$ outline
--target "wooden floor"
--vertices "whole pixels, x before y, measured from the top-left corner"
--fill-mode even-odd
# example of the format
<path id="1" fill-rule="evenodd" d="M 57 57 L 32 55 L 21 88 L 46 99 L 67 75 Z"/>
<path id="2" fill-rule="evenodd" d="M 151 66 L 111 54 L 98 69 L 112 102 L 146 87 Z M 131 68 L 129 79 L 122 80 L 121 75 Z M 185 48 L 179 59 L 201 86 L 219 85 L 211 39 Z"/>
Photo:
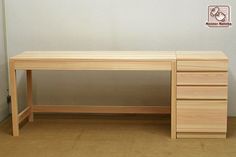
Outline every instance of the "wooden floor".
<path id="1" fill-rule="evenodd" d="M 228 129 L 228 139 L 186 139 L 170 140 L 170 118 L 165 116 L 126 116 L 125 117 L 116 115 L 117 116 L 85 115 L 37 115 L 34 123 L 27 123 L 21 128 L 20 137 L 14 137 L 10 136 L 10 120 L 8 119 L 0 124 L 0 157 L 84 157 L 173 157 L 236 157 L 236 118 L 229 118 Z"/>

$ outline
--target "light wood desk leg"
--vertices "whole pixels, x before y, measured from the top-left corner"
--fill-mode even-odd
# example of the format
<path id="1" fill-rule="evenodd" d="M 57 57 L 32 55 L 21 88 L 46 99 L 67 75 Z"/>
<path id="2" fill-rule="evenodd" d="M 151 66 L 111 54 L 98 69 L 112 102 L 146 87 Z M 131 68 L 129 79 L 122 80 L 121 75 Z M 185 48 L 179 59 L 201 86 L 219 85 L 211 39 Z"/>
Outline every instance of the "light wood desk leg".
<path id="1" fill-rule="evenodd" d="M 29 121 L 32 122 L 33 122 L 33 118 L 32 105 L 33 105 L 32 100 L 32 70 L 26 70 L 27 84 L 27 106 L 31 107 L 30 108 L 30 110 Z"/>
<path id="2" fill-rule="evenodd" d="M 16 76 L 16 72 L 14 64 L 14 61 L 10 61 L 10 86 L 11 98 L 11 102 L 12 118 L 12 122 L 13 136 L 19 136 L 19 125 L 18 112 L 17 95 L 17 87 Z"/>
<path id="3" fill-rule="evenodd" d="M 176 139 L 176 63 L 174 60 L 172 63 L 171 79 L 171 137 L 172 139 Z"/>

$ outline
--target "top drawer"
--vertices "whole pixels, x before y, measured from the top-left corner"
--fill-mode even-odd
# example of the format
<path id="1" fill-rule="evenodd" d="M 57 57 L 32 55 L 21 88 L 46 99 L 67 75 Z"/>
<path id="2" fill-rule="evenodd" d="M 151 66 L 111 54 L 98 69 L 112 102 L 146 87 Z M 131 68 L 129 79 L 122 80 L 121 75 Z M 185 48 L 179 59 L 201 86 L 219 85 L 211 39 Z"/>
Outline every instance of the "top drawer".
<path id="1" fill-rule="evenodd" d="M 177 61 L 177 71 L 227 71 L 228 66 L 227 68 L 228 61 L 226 60 L 222 60 L 224 61 Z"/>

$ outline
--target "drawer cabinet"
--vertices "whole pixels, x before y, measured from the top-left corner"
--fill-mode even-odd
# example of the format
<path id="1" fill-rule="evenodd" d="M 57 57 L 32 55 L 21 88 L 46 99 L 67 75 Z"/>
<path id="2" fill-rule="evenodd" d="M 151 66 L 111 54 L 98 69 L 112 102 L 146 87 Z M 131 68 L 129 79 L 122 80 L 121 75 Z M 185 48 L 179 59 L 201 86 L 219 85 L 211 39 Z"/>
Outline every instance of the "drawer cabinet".
<path id="1" fill-rule="evenodd" d="M 176 76 L 177 80 L 176 95 L 177 99 L 176 108 L 176 124 L 177 138 L 204 138 L 208 137 L 225 138 L 227 129 L 227 114 L 228 80 L 228 71 L 227 73 L 228 61 L 226 56 L 222 53 L 217 53 L 212 55 L 203 53 L 201 55 L 197 55 L 197 53 L 192 52 L 190 53 L 182 53 L 178 56 L 177 52 L 177 72 Z"/>

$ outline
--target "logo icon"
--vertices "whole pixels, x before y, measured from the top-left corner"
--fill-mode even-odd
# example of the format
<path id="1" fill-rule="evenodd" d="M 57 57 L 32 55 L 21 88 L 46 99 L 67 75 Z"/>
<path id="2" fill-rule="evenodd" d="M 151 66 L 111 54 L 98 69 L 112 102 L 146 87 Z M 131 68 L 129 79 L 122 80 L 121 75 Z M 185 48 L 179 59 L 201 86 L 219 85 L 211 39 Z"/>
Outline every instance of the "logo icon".
<path id="1" fill-rule="evenodd" d="M 230 21 L 230 7 L 225 5 L 211 5 L 209 6 L 208 7 L 208 21 L 205 23 L 210 27 L 228 27 L 232 25 L 232 23 Z"/>

